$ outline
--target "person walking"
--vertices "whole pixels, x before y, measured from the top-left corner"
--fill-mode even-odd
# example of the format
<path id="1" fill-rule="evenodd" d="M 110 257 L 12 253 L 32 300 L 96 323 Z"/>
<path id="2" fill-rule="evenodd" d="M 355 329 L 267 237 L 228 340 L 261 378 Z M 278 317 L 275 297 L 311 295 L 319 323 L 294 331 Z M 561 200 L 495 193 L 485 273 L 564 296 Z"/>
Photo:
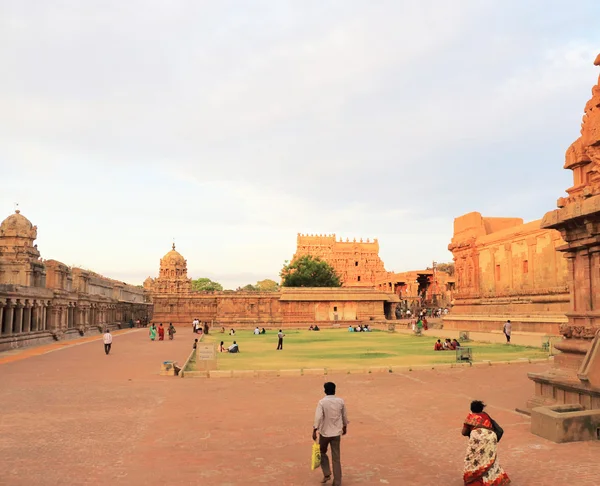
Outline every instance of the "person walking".
<path id="1" fill-rule="evenodd" d="M 104 333 L 103 338 L 105 354 L 107 355 L 110 353 L 112 342 L 112 336 L 108 328 L 107 328 Z"/>
<path id="2" fill-rule="evenodd" d="M 348 422 L 344 399 L 335 396 L 336 390 L 336 385 L 332 382 L 326 382 L 324 386 L 325 397 L 320 400 L 317 405 L 313 427 L 312 438 L 315 442 L 317 439 L 317 432 L 319 432 L 319 443 L 321 455 L 321 466 L 324 477 L 321 482 L 326 484 L 331 478 L 331 469 L 329 460 L 327 453 L 328 446 L 331 445 L 331 452 L 333 467 L 333 486 L 341 486 L 342 474 L 340 455 L 340 444 L 342 435 L 346 435 Z"/>
<path id="3" fill-rule="evenodd" d="M 504 324 L 503 331 L 506 337 L 507 344 L 510 344 L 511 336 L 511 331 L 512 325 L 510 320 L 506 320 L 508 321 Z"/>
<path id="4" fill-rule="evenodd" d="M 280 328 L 278 335 L 278 343 L 277 350 L 282 350 L 283 348 L 283 339 L 285 336 L 285 335 Z"/>
<path id="5" fill-rule="evenodd" d="M 172 323 L 169 323 L 168 333 L 170 341 L 174 339 L 174 335 L 176 332 L 175 328 Z"/>

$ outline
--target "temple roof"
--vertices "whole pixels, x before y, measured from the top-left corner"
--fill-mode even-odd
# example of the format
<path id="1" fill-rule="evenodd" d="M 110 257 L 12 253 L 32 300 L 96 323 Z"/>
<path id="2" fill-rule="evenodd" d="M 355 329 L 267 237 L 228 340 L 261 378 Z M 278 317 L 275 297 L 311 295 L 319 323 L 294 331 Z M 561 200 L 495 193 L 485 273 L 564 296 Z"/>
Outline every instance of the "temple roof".
<path id="1" fill-rule="evenodd" d="M 173 243 L 172 248 L 173 249 L 166 254 L 165 255 L 161 261 L 163 263 L 178 264 L 185 265 L 186 262 L 184 258 L 180 253 L 175 250 L 175 243 Z"/>
<path id="2" fill-rule="evenodd" d="M 35 239 L 37 236 L 37 227 L 33 226 L 31 222 L 25 217 L 21 215 L 19 210 L 16 210 L 15 213 L 6 218 L 0 225 L 0 237 L 6 236 L 17 237 L 22 237 Z"/>

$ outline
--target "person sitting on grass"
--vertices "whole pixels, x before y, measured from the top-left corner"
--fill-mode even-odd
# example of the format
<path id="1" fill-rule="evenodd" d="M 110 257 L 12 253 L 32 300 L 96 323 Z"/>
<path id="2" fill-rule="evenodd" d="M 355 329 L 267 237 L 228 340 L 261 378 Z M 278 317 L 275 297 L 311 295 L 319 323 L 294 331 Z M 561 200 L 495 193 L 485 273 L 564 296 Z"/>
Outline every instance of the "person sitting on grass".
<path id="1" fill-rule="evenodd" d="M 460 344 L 456 339 L 455 337 L 452 342 L 454 346 L 454 349 L 458 349 L 462 346 Z"/>
<path id="2" fill-rule="evenodd" d="M 455 344 L 454 343 L 454 342 L 449 339 L 448 338 L 448 343 L 450 351 L 451 350 L 455 350 L 456 348 Z"/>
<path id="3" fill-rule="evenodd" d="M 355 329 L 355 332 L 360 332 L 362 331 L 362 327 L 359 325 L 357 325 Z"/>
<path id="4" fill-rule="evenodd" d="M 260 334 L 260 330 L 259 330 L 258 326 L 257 326 L 254 331 L 254 335 L 258 335 Z"/>
<path id="5" fill-rule="evenodd" d="M 193 349 L 197 349 L 197 347 L 198 339 L 195 339 L 193 345 Z"/>
<path id="6" fill-rule="evenodd" d="M 229 334 L 232 336 L 235 335 L 235 330 L 233 329 L 231 329 Z"/>
<path id="7" fill-rule="evenodd" d="M 239 348 L 236 342 L 237 341 L 233 341 L 233 344 L 228 348 L 228 352 L 231 353 L 239 353 Z"/>
<path id="8" fill-rule="evenodd" d="M 315 330 L 314 329 L 313 325 L 311 324 L 308 330 L 311 331 Z"/>
<path id="9" fill-rule="evenodd" d="M 221 329 L 220 333 L 225 333 L 225 328 L 223 327 L 221 327 Z"/>
<path id="10" fill-rule="evenodd" d="M 443 344 L 443 349 L 446 350 L 451 350 L 451 344 L 450 339 L 445 339 L 444 343 Z"/>
<path id="11" fill-rule="evenodd" d="M 224 352 L 226 351 L 224 347 L 224 341 L 221 341 L 219 347 L 219 352 Z"/>
<path id="12" fill-rule="evenodd" d="M 263 327 L 261 331 L 261 334 L 266 334 L 266 331 L 264 327 Z"/>
<path id="13" fill-rule="evenodd" d="M 354 332 L 354 328 L 350 325 L 349 324 L 348 331 L 349 332 Z"/>
<path id="14" fill-rule="evenodd" d="M 371 331 L 368 324 L 365 324 L 363 328 L 363 331 L 366 332 L 371 332 Z"/>
<path id="15" fill-rule="evenodd" d="M 320 331 L 320 327 L 319 329 L 318 325 L 315 325 L 313 329 L 313 331 Z"/>
<path id="16" fill-rule="evenodd" d="M 434 351 L 438 351 L 443 350 L 443 346 L 440 339 L 438 339 L 436 343 L 434 345 Z"/>

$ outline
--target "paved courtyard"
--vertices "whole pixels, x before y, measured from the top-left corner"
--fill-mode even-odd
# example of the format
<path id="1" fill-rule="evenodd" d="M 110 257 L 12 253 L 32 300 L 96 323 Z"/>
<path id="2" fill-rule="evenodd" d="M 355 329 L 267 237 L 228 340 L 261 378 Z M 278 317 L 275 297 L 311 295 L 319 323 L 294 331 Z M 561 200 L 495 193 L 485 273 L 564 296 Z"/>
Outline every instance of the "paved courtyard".
<path id="1" fill-rule="evenodd" d="M 253 379 L 185 379 L 158 376 L 160 363 L 168 358 L 183 362 L 191 349 L 192 335 L 180 330 L 174 342 L 150 342 L 144 330 L 115 335 L 112 354 L 105 357 L 100 339 L 63 347 L 43 355 L 30 350 L 0 361 L 0 485 L 153 484 L 253 485 L 258 484 L 319 485 L 320 473 L 309 469 L 312 418 L 317 400 L 322 396 L 323 376 Z M 350 420 L 349 433 L 341 445 L 345 485 L 461 485 L 462 463 L 466 441 L 459 433 L 471 399 L 480 398 L 489 403 L 489 411 L 506 430 L 499 452 L 500 461 L 516 485 L 594 485 L 600 483 L 600 442 L 557 445 L 529 434 L 529 418 L 514 412 L 514 408 L 523 405 L 533 389 L 525 373 L 542 370 L 548 364 L 520 364 L 387 374 L 334 376 L 340 395 L 346 399 Z"/>

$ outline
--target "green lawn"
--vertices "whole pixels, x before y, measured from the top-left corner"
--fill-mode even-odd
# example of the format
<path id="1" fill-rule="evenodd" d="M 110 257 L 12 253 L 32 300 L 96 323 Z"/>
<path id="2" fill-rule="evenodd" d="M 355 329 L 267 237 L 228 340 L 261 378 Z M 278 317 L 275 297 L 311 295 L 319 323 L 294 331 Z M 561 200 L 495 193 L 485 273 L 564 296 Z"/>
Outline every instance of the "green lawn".
<path id="1" fill-rule="evenodd" d="M 234 337 L 224 334 L 216 334 L 205 336 L 205 342 L 220 342 L 222 339 L 227 347 L 235 338 L 240 348 L 240 354 L 218 353 L 218 370 L 239 370 L 317 368 L 360 368 L 372 366 L 432 364 L 456 362 L 455 351 L 433 351 L 434 343 L 438 338 L 425 336 L 420 337 L 383 331 L 375 331 L 368 333 L 351 333 L 341 329 L 331 329 L 317 332 L 302 330 L 286 330 L 283 351 L 277 351 L 277 331 L 268 331 L 266 335 L 255 335 L 250 331 L 238 331 Z M 468 346 L 473 348 L 473 361 L 489 360 L 494 361 L 514 360 L 520 358 L 547 358 L 548 353 L 536 348 L 512 345 L 469 342 Z"/>

